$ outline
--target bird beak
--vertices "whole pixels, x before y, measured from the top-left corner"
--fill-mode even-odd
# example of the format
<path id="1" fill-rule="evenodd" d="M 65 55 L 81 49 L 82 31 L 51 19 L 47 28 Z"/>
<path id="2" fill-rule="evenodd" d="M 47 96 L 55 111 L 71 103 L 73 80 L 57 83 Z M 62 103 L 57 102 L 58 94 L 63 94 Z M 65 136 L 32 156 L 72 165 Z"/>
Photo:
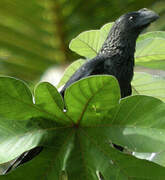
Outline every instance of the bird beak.
<path id="1" fill-rule="evenodd" d="M 144 27 L 142 26 L 146 27 L 151 23 L 155 21 L 159 18 L 159 15 L 157 14 L 153 11 L 149 10 L 145 8 L 142 9 L 141 9 L 138 11 L 140 14 L 139 18 L 140 16 L 138 23 L 137 21 L 137 26 L 142 27 Z"/>

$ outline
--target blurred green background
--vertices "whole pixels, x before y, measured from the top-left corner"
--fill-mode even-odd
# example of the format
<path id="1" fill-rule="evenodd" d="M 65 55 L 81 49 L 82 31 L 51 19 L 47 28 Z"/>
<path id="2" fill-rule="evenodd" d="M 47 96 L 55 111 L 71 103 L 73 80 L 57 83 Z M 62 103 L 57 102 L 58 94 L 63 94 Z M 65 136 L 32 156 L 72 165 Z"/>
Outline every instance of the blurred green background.
<path id="1" fill-rule="evenodd" d="M 89 1 L 77 0 L 30 0 L 26 1 L 20 0 L 0 0 L 0 74 L 12 76 L 25 80 L 27 82 L 35 82 L 39 81 L 43 73 L 49 68 L 53 66 L 57 67 L 56 69 L 52 69 L 53 73 L 59 66 L 68 64 L 73 61 L 79 58 L 76 54 L 70 51 L 68 47 L 69 42 L 82 31 L 99 28 L 106 23 L 113 21 L 118 17 L 124 13 L 146 7 L 152 9 L 162 17 L 158 21 L 154 23 L 147 29 L 148 31 L 159 30 L 165 30 L 165 1 L 155 0 L 93 0 Z M 54 75 L 58 79 L 58 75 Z"/>

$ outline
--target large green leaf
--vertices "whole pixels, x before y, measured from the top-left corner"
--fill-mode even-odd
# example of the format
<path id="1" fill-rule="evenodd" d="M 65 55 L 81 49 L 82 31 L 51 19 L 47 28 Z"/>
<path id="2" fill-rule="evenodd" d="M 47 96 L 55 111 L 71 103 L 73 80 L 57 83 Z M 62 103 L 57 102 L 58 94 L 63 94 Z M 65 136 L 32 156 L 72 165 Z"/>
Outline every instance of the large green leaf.
<path id="1" fill-rule="evenodd" d="M 149 179 L 152 180 L 158 179 L 163 180 L 165 176 L 165 168 L 148 161 L 138 159 L 130 155 L 126 155 L 111 147 L 111 142 L 119 144 L 128 149 L 143 152 L 156 152 L 165 150 L 165 125 L 164 121 L 165 113 L 165 104 L 156 98 L 145 96 L 132 96 L 120 100 L 120 96 L 119 87 L 116 79 L 111 76 L 94 76 L 83 79 L 75 83 L 68 88 L 65 95 L 66 110 L 63 111 L 64 105 L 60 95 L 54 87 L 47 83 L 42 83 L 37 86 L 35 90 L 35 105 L 32 101 L 32 97 L 27 88 L 22 82 L 8 77 L 0 79 L 0 84 L 6 88 L 0 89 L 0 93 L 4 92 L 0 98 L 0 103 L 2 98 L 3 105 L 0 112 L 0 133 L 1 141 L 0 146 L 1 164 L 11 160 L 23 152 L 39 145 L 44 147 L 43 151 L 35 158 L 31 161 L 7 175 L 0 176 L 0 179 L 10 180 L 29 179 L 35 180 L 44 178 L 51 180 L 66 177 L 70 180 L 98 180 L 100 175 L 107 179 L 112 179 L 126 180 L 130 179 L 145 180 Z M 6 109 L 15 106 L 16 111 L 21 114 L 19 116 Z M 9 90 L 13 98 L 7 98 Z M 19 118 L 25 116 L 22 120 Z M 20 107 L 20 101 L 22 108 Z"/>
<path id="2" fill-rule="evenodd" d="M 105 25 L 99 30 L 93 30 L 84 32 L 77 36 L 76 38 L 71 41 L 69 46 L 71 50 L 72 50 L 79 54 L 79 55 L 84 56 L 87 58 L 91 58 L 95 56 L 96 56 L 100 49 L 102 45 L 105 40 L 110 29 L 113 24 L 114 23 L 109 23 Z"/>
<path id="3" fill-rule="evenodd" d="M 31 132 L 28 126 L 27 122 L 26 120 L 36 116 L 43 116 L 43 112 L 41 112 L 38 108 L 34 106 L 31 93 L 27 86 L 22 82 L 13 78 L 4 77 L 0 77 L 0 112 L 0 121 L 1 125 L 0 132 L 0 162 L 2 163 L 8 161 L 8 159 L 12 159 L 19 155 L 21 153 L 31 148 L 33 148 L 36 143 L 38 143 L 40 138 L 43 133 L 43 131 L 38 131 L 34 129 Z M 18 147 L 17 151 L 14 150 Z M 26 143 L 30 141 L 32 143 Z"/>
<path id="4" fill-rule="evenodd" d="M 1 127 L 0 130 L 0 162 L 3 163 L 18 156 L 20 154 L 32 148 L 37 145 L 41 140 L 43 135 L 47 132 L 39 128 L 43 126 L 47 126 L 56 122 L 45 120 L 48 119 L 54 119 L 55 114 L 51 111 L 51 107 L 48 103 L 49 109 L 48 111 L 46 100 L 49 100 L 50 102 L 51 97 L 48 99 L 49 96 L 56 94 L 60 96 L 53 88 L 52 94 L 45 91 L 51 89 L 51 85 L 48 85 L 44 83 L 42 85 L 42 89 L 41 93 L 43 94 L 41 98 L 38 101 L 39 95 L 36 98 L 36 104 L 34 104 L 32 99 L 32 95 L 29 89 L 23 82 L 13 78 L 5 77 L 0 77 L 0 118 Z M 38 119 L 38 123 L 33 121 L 36 117 Z M 40 92 L 40 84 L 36 92 Z M 52 106 L 58 107 L 54 101 Z M 62 112 L 62 119 L 64 122 L 64 116 Z M 57 104 L 62 104 L 62 101 Z M 58 113 L 58 117 L 61 118 L 59 114 Z M 45 101 L 42 103 L 43 98 Z M 45 98 L 44 94 L 46 95 L 46 99 Z M 58 96 L 55 97 L 58 98 Z M 42 109 L 39 108 L 42 107 Z"/>
<path id="5" fill-rule="evenodd" d="M 65 95 L 65 99 L 67 111 L 67 115 L 71 117 L 72 115 L 72 120 L 77 124 L 84 125 L 84 121 L 86 126 L 87 125 L 93 124 L 93 121 L 97 122 L 95 123 L 100 123 L 104 117 L 105 114 L 107 114 L 108 110 L 112 108 L 117 105 L 120 98 L 120 90 L 118 85 L 116 79 L 109 76 L 94 76 L 83 80 L 79 81 L 78 86 L 77 83 L 76 83 L 71 86 L 66 90 Z M 109 89 L 111 92 L 108 96 L 104 96 L 104 95 L 109 93 Z M 112 78 L 111 80 L 110 77 Z"/>

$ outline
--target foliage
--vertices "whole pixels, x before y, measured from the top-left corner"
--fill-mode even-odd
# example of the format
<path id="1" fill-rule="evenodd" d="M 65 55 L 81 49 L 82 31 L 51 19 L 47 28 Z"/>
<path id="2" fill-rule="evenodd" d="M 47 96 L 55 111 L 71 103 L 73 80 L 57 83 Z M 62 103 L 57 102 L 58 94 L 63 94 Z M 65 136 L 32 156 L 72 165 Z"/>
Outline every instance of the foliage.
<path id="1" fill-rule="evenodd" d="M 128 180 L 132 179 L 141 180 L 164 180 L 165 175 L 164 160 L 163 158 L 165 149 L 165 106 L 164 102 L 165 87 L 164 79 L 155 77 L 149 74 L 136 73 L 132 82 L 133 92 L 134 96 L 120 99 L 120 90 L 117 81 L 114 77 L 106 75 L 88 77 L 74 83 L 66 90 L 64 100 L 61 96 L 56 88 L 47 82 L 43 82 L 37 85 L 33 94 L 24 82 L 14 78 L 8 77 L 0 77 L 0 164 L 8 163 L 23 153 L 38 146 L 44 146 L 43 151 L 31 161 L 20 167 L 9 174 L 0 176 L 0 180 L 39 179 L 83 180 L 85 179 L 90 180 L 111 179 Z M 74 62 L 65 72 L 63 77 L 60 82 L 58 87 L 64 85 L 71 75 L 84 63 L 86 59 L 94 57 L 101 47 L 112 24 L 106 24 L 99 30 L 87 31 L 81 34 L 71 41 L 69 48 L 86 58 Z M 140 36 L 137 42 L 137 50 L 135 56 L 137 64 L 144 63 L 148 66 L 152 63 L 157 61 L 163 63 L 165 56 L 164 46 L 165 36 L 165 32 L 151 32 Z M 39 55 L 42 51 L 49 54 L 47 50 L 42 48 L 47 46 L 52 46 L 50 50 L 57 49 L 53 44 L 49 43 L 45 46 L 45 40 L 40 51 L 36 51 L 39 45 L 32 43 L 32 46 L 27 45 L 29 55 L 26 62 L 32 65 L 28 59 L 30 56 L 34 60 L 33 52 Z M 14 45 L 9 40 L 3 52 L 20 52 L 20 46 Z M 134 155 L 121 152 L 112 147 L 112 143 L 123 146 L 126 150 L 135 152 Z M 136 158 L 152 152 L 156 153 L 152 160 L 153 162 Z M 68 4 L 65 0 L 58 3 L 46 3 L 57 9 L 61 3 Z M 36 7 L 40 7 L 38 10 L 43 10 L 47 6 L 42 7 L 38 3 L 34 2 L 34 11 L 37 12 Z M 52 37 L 51 31 L 42 31 L 37 24 L 39 32 L 44 36 L 48 33 Z M 54 56 L 50 64 L 46 55 L 42 63 L 48 62 L 47 67 L 54 61 Z M 12 7 L 16 7 L 21 4 L 18 0 L 14 0 Z M 44 17 L 38 24 L 50 23 L 50 19 L 44 20 Z M 74 10 L 67 6 L 66 17 Z M 25 58 L 24 49 L 20 54 L 21 59 Z M 29 17 L 28 23 L 32 22 L 33 18 Z M 19 36 L 14 36 L 15 40 L 19 41 Z M 11 30 L 18 29 L 16 27 L 12 26 Z M 66 22 L 62 18 L 60 22 Z M 79 1 L 76 2 L 79 8 Z M 21 50 L 27 47 L 24 45 Z M 27 2 L 26 6 L 31 4 Z M 21 9 L 18 13 L 23 12 Z"/>
<path id="2" fill-rule="evenodd" d="M 28 88 L 22 81 L 7 77 L 0 77 L 0 83 L 1 105 L 0 118 L 1 116 L 0 127 L 0 135 L 1 139 L 0 144 L 1 154 L 0 162 L 4 163 L 13 159 L 22 153 L 30 149 L 39 145 L 44 146 L 44 150 L 38 157 L 9 174 L 4 176 L 0 176 L 0 179 L 10 180 L 21 179 L 30 179 L 34 180 L 43 178 L 48 179 L 58 179 L 62 176 L 72 180 L 83 179 L 98 180 L 99 173 L 106 179 L 116 179 L 116 175 L 120 179 L 154 179 L 158 177 L 163 180 L 165 175 L 164 168 L 151 162 L 145 160 L 141 160 L 129 155 L 120 152 L 111 146 L 111 142 L 119 144 L 133 151 L 146 152 L 157 152 L 164 149 L 165 140 L 164 125 L 163 120 L 165 116 L 165 104 L 156 98 L 137 95 L 120 100 L 120 90 L 116 79 L 111 76 L 95 76 L 86 78 L 75 83 L 68 88 L 65 94 L 65 101 L 67 112 L 63 111 L 64 107 L 64 103 L 61 96 L 53 86 L 45 82 L 37 85 L 34 96 L 35 100 L 35 104 L 33 103 L 31 94 Z M 155 117 L 157 117 L 157 123 L 155 123 Z M 145 110 L 145 114 L 141 113 Z"/>

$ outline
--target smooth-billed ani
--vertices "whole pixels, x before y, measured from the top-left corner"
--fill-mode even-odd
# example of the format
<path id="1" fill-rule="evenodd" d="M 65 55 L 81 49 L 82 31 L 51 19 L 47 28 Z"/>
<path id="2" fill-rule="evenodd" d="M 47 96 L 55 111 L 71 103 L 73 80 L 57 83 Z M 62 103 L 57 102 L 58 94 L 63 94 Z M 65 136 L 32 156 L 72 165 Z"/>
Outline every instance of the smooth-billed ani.
<path id="1" fill-rule="evenodd" d="M 116 77 L 119 83 L 121 92 L 121 98 L 131 95 L 131 81 L 133 77 L 134 61 L 134 56 L 135 50 L 136 40 L 139 34 L 152 22 L 156 20 L 159 16 L 154 12 L 145 8 L 138 11 L 128 13 L 123 15 L 118 19 L 115 22 L 109 33 L 107 38 L 98 54 L 95 58 L 89 60 L 78 69 L 72 76 L 65 85 L 61 91 L 63 95 L 66 89 L 66 88 L 76 81 L 88 76 L 93 75 L 103 74 L 112 75 Z"/>

